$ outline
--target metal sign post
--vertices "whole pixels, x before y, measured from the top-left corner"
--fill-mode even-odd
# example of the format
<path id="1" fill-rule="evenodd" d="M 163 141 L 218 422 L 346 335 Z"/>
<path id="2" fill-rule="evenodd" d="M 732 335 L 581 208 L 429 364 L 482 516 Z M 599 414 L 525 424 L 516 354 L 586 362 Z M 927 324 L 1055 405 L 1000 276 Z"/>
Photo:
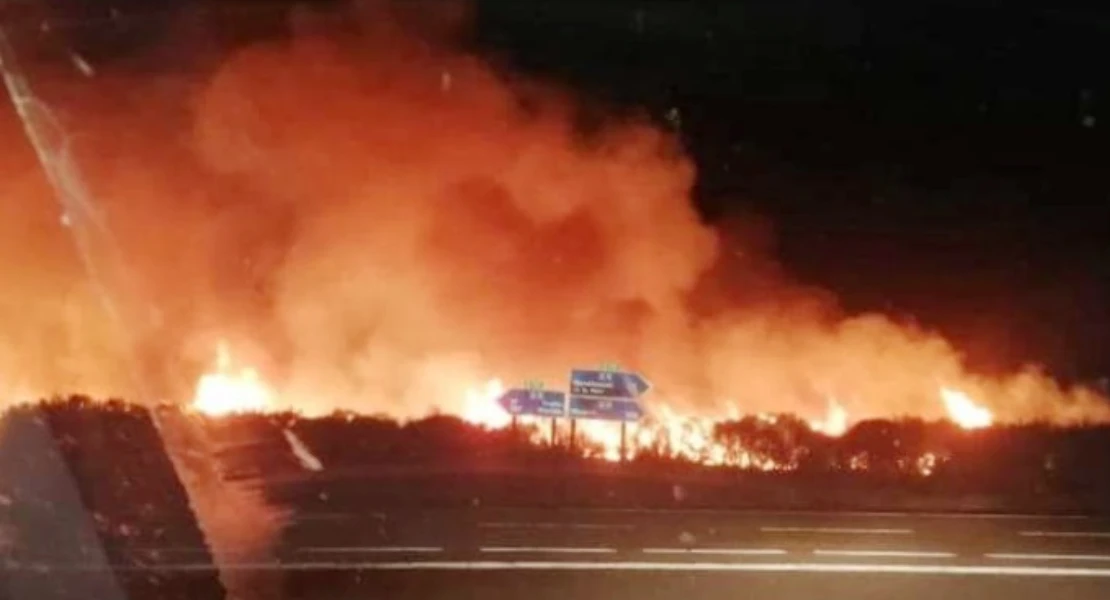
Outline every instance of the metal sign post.
<path id="1" fill-rule="evenodd" d="M 622 420 L 620 423 L 620 443 L 619 458 L 622 463 L 626 461 L 626 423 L 628 422 Z"/>
<path id="2" fill-rule="evenodd" d="M 638 398 L 650 389 L 650 383 L 638 373 L 617 370 L 615 366 L 609 365 L 600 369 L 575 369 L 571 371 L 570 390 L 567 412 L 572 424 L 572 433 L 575 418 L 620 421 L 620 459 L 623 463 L 627 457 L 627 423 L 640 420 L 643 416 L 643 410 Z"/>

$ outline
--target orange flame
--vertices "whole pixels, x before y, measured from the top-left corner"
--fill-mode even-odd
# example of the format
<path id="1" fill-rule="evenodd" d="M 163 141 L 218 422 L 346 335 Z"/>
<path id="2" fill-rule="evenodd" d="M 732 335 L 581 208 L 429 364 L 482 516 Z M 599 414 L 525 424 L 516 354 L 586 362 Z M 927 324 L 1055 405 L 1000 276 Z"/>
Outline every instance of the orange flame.
<path id="1" fill-rule="evenodd" d="M 848 414 L 846 410 L 836 399 L 830 398 L 828 402 L 828 407 L 827 412 L 823 420 L 814 420 L 809 423 L 811 429 L 829 436 L 838 437 L 842 435 L 847 431 L 849 424 Z"/>
<path id="2" fill-rule="evenodd" d="M 932 452 L 926 452 L 919 457 L 916 462 L 917 472 L 923 477 L 930 477 L 935 471 L 939 460 L 937 455 Z"/>
<path id="3" fill-rule="evenodd" d="M 990 410 L 975 403 L 968 395 L 961 391 L 948 388 L 942 388 L 940 394 L 948 413 L 949 419 L 964 429 L 977 429 L 987 427 L 993 424 L 994 418 Z"/>
<path id="4" fill-rule="evenodd" d="M 255 370 L 248 367 L 233 369 L 226 342 L 221 342 L 217 349 L 217 362 L 215 371 L 203 374 L 198 380 L 192 405 L 196 411 L 211 416 L 219 416 L 247 412 L 265 412 L 273 409 L 273 393 Z"/>
<path id="5" fill-rule="evenodd" d="M 631 459 L 640 454 L 660 451 L 669 456 L 709 465 L 719 465 L 766 471 L 790 470 L 795 467 L 740 448 L 731 448 L 714 437 L 714 420 L 681 413 L 668 404 L 655 401 L 649 416 L 642 422 L 626 424 L 626 457 Z M 227 344 L 222 341 L 217 348 L 215 368 L 198 379 L 192 408 L 211 417 L 246 412 L 267 412 L 275 409 L 277 395 L 254 368 L 233 366 Z M 492 378 L 479 385 L 462 389 L 462 403 L 454 413 L 467 422 L 491 429 L 505 428 L 513 419 L 497 402 L 506 389 L 500 378 Z M 621 455 L 620 425 L 612 422 L 581 420 L 576 423 L 576 442 L 595 456 L 610 461 L 618 461 Z M 962 428 L 975 429 L 991 426 L 995 420 L 990 410 L 974 402 L 965 392 L 942 386 L 940 395 L 950 419 Z M 834 398 L 829 397 L 826 415 L 807 423 L 812 430 L 832 437 L 846 433 L 850 423 L 848 411 Z M 927 478 L 934 472 L 941 459 L 933 453 L 924 453 L 917 461 L 917 472 Z M 761 412 L 754 417 L 767 426 L 777 425 L 778 416 Z M 849 467 L 854 470 L 866 469 L 866 457 L 852 457 Z M 534 435 L 534 442 L 547 442 L 546 428 Z M 522 416 L 519 421 L 525 425 L 538 423 L 540 419 Z"/>
<path id="6" fill-rule="evenodd" d="M 579 127 L 577 93 L 509 74 L 450 43 L 457 32 L 408 31 L 409 18 L 395 19 L 387 2 L 357 3 L 366 43 L 348 44 L 348 18 L 299 21 L 292 34 L 228 52 L 202 72 L 159 62 L 160 76 L 142 69 L 93 78 L 47 77 L 67 121 L 81 124 L 82 136 L 59 130 L 95 210 L 94 228 L 59 227 L 56 208 L 11 102 L 0 105 L 0 169 L 0 379 L 19 388 L 1 393 L 29 399 L 67 392 L 134 398 L 130 344 L 138 340 L 152 389 L 175 389 L 177 360 L 211 328 L 251 333 L 280 345 L 271 359 L 284 375 L 275 393 L 252 371 L 223 366 L 197 385 L 196 410 L 218 414 L 267 406 L 271 400 L 307 413 L 349 409 L 408 417 L 443 399 L 445 412 L 503 425 L 505 416 L 464 394 L 488 375 L 535 375 L 604 353 L 639 364 L 664 388 L 744 397 L 746 412 L 799 410 L 826 388 L 851 395 L 851 418 L 944 415 L 933 381 L 968 390 L 998 414 L 958 402 L 952 419 L 972 428 L 993 421 L 1110 422 L 1106 391 L 1060 384 L 1034 365 L 991 379 L 969 372 L 962 353 L 936 332 L 876 313 L 852 314 L 840 309 L 832 293 L 799 282 L 776 260 L 774 224 L 743 210 L 707 222 L 692 202 L 699 166 L 673 131 L 655 126 L 647 114 Z M 683 398 L 684 417 L 642 427 L 693 455 L 725 460 L 704 423 L 717 398 Z M 844 429 L 851 421 L 833 411 L 814 424 L 828 435 Z M 89 276 L 70 236 L 80 235 L 83 258 L 104 263 L 106 278 Z M 103 299 L 109 296 L 128 325 L 126 333 L 103 315 Z M 612 454 L 613 425 L 584 430 Z M 467 371 L 472 355 L 482 379 L 446 374 L 439 362 Z M 161 93 L 167 76 L 189 96 Z M 327 110 L 320 110 L 319 88 L 329 90 Z"/>
<path id="7" fill-rule="evenodd" d="M 460 416 L 464 421 L 494 429 L 506 427 L 511 423 L 512 417 L 498 404 L 498 400 L 505 391 L 504 384 L 498 379 L 491 379 L 479 388 L 466 390 L 464 394 L 465 403 Z"/>

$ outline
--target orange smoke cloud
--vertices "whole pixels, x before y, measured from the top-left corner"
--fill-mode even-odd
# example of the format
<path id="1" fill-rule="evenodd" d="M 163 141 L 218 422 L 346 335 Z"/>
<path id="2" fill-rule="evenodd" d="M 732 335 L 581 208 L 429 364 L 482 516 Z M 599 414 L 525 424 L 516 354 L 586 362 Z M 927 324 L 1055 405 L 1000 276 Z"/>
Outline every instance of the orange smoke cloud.
<path id="1" fill-rule="evenodd" d="M 126 379 L 120 364 L 110 358 L 122 351 L 119 340 L 106 325 L 95 291 L 83 274 L 79 257 L 64 224 L 63 215 L 40 171 L 17 116 L 6 101 L 0 101 L 0 291 L 0 406 L 13 401 L 28 401 L 42 396 L 84 390 L 91 394 L 105 395 L 113 392 L 117 383 Z"/>
<path id="2" fill-rule="evenodd" d="M 83 135 L 75 150 L 126 267 L 111 287 L 126 310 L 125 324 L 138 346 L 139 369 L 160 395 L 186 398 L 220 338 L 230 339 L 236 359 L 258 368 L 280 402 L 312 412 L 343 408 L 416 417 L 433 408 L 464 411 L 465 393 L 489 380 L 541 379 L 561 387 L 571 366 L 612 360 L 642 370 L 655 382 L 654 398 L 677 410 L 705 417 L 792 410 L 809 419 L 826 419 L 831 401 L 852 419 L 894 415 L 944 416 L 936 390 L 951 385 L 988 406 L 1000 420 L 1108 418 L 1107 402 L 1090 391 L 1065 389 L 1033 368 L 999 380 L 968 374 L 957 351 L 935 334 L 876 315 L 842 316 L 826 291 L 809 289 L 791 280 L 770 256 L 769 234 L 753 220 L 715 228 L 702 224 L 689 199 L 696 169 L 669 135 L 643 119 L 620 118 L 587 133 L 574 126 L 577 105 L 567 94 L 495 70 L 478 58 L 411 32 L 399 22 L 376 18 L 355 36 L 324 21 L 298 20 L 301 31 L 287 40 L 256 44 L 222 58 L 215 68 L 193 65 L 158 78 L 102 71 L 92 81 L 47 86 L 77 116 Z M 8 306 L 1 318 L 25 328 L 0 340 L 0 379 L 22 372 L 31 393 L 85 382 L 33 366 L 49 363 L 50 348 L 24 350 L 49 323 L 77 341 L 66 350 L 87 376 L 125 371 L 125 357 L 109 351 L 116 339 L 86 290 L 68 314 L 58 292 L 87 286 L 50 208 L 38 229 L 11 228 L 12 239 L 51 246 L 27 268 L 2 272 L 6 289 L 20 289 L 19 305 L 38 302 L 34 316 Z M 18 212 L 21 205 L 55 206 L 39 181 L 0 195 L 0 209 Z M 72 92 L 83 85 L 101 91 L 95 104 Z M 20 170 L 33 171 L 33 162 L 16 150 Z"/>

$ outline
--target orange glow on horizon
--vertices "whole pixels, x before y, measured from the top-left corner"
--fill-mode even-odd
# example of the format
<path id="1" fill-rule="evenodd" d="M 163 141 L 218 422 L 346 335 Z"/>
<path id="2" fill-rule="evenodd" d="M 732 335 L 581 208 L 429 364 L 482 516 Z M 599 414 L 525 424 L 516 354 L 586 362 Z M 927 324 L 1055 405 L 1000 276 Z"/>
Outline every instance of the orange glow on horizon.
<path id="1" fill-rule="evenodd" d="M 287 39 L 262 40 L 222 54 L 197 70 L 188 52 L 158 57 L 158 73 L 101 65 L 95 78 L 36 68 L 60 120 L 47 128 L 73 168 L 63 187 L 80 186 L 88 219 L 75 212 L 59 223 L 59 205 L 13 103 L 0 110 L 0 179 L 0 404 L 69 393 L 135 399 L 149 390 L 177 390 L 196 345 L 215 332 L 235 341 L 179 400 L 206 415 L 289 409 L 308 416 L 342 411 L 410 420 L 437 411 L 493 428 L 512 421 L 494 402 L 504 383 L 538 375 L 553 381 L 574 363 L 607 360 L 639 366 L 657 388 L 645 405 L 649 418 L 628 427 L 631 455 L 659 448 L 694 461 L 766 465 L 765 459 L 714 442 L 716 424 L 747 415 L 795 414 L 825 436 L 839 436 L 859 420 L 909 415 L 931 420 L 947 416 L 972 430 L 995 422 L 1110 423 L 1110 401 L 1097 387 L 1065 385 L 1034 364 L 991 377 L 972 372 L 960 349 L 934 330 L 877 313 L 843 310 L 833 292 L 794 277 L 776 255 L 776 226 L 767 217 L 744 210 L 706 220 L 693 201 L 701 167 L 674 130 L 659 127 L 649 112 L 582 124 L 577 92 L 493 65 L 446 37 L 415 31 L 380 1 L 349 16 L 374 23 L 354 45 L 340 19 L 307 20 Z M 616 424 L 581 425 L 576 433 L 610 459 L 617 455 Z M 257 345 L 266 360 L 242 365 L 238 343 Z M 940 380 L 954 389 L 936 397 Z"/>
<path id="2" fill-rule="evenodd" d="M 630 459 L 645 453 L 661 452 L 666 456 L 708 465 L 721 465 L 768 471 L 792 470 L 795 465 L 752 453 L 749 449 L 733 447 L 716 436 L 714 427 L 720 420 L 697 416 L 656 399 L 652 399 L 644 404 L 649 407 L 648 415 L 643 421 L 626 424 L 626 457 Z M 234 364 L 226 341 L 217 345 L 215 367 L 198 378 L 191 407 L 196 411 L 211 417 L 245 413 L 262 413 L 275 411 L 278 393 L 251 367 Z M 444 410 L 468 423 L 491 429 L 502 429 L 512 424 L 512 416 L 501 407 L 498 400 L 507 389 L 500 378 L 490 378 L 480 384 L 467 386 L 447 381 L 447 389 L 458 386 L 461 403 Z M 621 456 L 620 423 L 578 419 L 575 442 L 593 456 L 609 461 L 619 461 Z M 962 428 L 970 430 L 988 427 L 994 424 L 994 415 L 989 409 L 976 403 L 965 393 L 954 388 L 940 387 L 939 394 L 949 419 Z M 834 437 L 843 435 L 850 427 L 851 419 L 847 409 L 830 396 L 825 416 L 804 422 L 812 431 Z M 779 416 L 769 413 L 758 413 L 753 416 L 758 427 L 776 428 L 780 425 Z M 918 472 L 924 476 L 930 475 L 937 465 L 937 456 L 929 454 L 919 457 Z M 543 426 L 534 430 L 533 443 L 550 443 L 548 430 Z M 534 425 L 547 420 L 523 415 L 517 420 L 525 425 Z M 568 433 L 565 422 L 557 425 L 558 436 L 565 438 Z"/>
<path id="3" fill-rule="evenodd" d="M 722 420 L 696 416 L 652 397 L 644 404 L 650 408 L 644 421 L 626 424 L 626 459 L 658 452 L 663 456 L 711 466 L 726 466 L 771 472 L 795 470 L 799 465 L 792 459 L 761 454 L 717 435 L 715 427 Z M 198 378 L 192 409 L 213 418 L 236 414 L 271 412 L 277 408 L 278 392 L 263 380 L 254 368 L 235 364 L 226 343 L 217 345 L 215 367 Z M 501 379 L 491 378 L 477 385 L 468 386 L 447 381 L 447 389 L 458 384 L 460 403 L 444 411 L 468 423 L 491 429 L 502 429 L 510 425 L 512 418 L 497 402 L 506 389 Z M 621 459 L 620 423 L 591 420 L 577 420 L 575 444 L 590 456 L 613 462 Z M 941 386 L 939 394 L 949 418 L 962 428 L 971 430 L 994 425 L 994 415 L 960 390 Z M 852 421 L 847 409 L 831 396 L 823 418 L 802 422 L 814 432 L 830 436 L 844 435 Z M 546 444 L 551 442 L 546 418 L 522 416 L 517 420 L 524 425 L 545 425 L 533 429 L 532 443 Z M 931 451 L 916 458 L 915 469 L 922 478 L 931 476 L 943 459 Z M 771 430 L 790 425 L 774 413 L 756 413 L 748 425 Z M 867 456 L 853 456 L 847 466 L 852 470 L 868 469 Z M 558 443 L 565 443 L 568 433 L 566 421 L 561 419 L 557 426 Z"/>

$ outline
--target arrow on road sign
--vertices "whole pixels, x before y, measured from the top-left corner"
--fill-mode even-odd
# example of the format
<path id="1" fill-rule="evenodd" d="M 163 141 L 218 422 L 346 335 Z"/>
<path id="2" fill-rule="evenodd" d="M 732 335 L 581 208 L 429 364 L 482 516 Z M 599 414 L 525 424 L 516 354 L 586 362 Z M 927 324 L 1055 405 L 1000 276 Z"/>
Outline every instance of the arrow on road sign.
<path id="1" fill-rule="evenodd" d="M 624 421 L 639 421 L 643 416 L 643 410 L 639 402 L 635 399 L 603 398 L 580 396 L 570 396 L 569 413 L 570 418 Z"/>
<path id="2" fill-rule="evenodd" d="M 619 398 L 632 399 L 637 398 L 651 389 L 651 385 L 644 377 L 637 373 L 631 372 L 585 369 L 575 369 L 571 371 L 570 392 L 571 396 L 584 396 L 604 398 Z"/>
<path id="3" fill-rule="evenodd" d="M 563 417 L 566 413 L 566 396 L 562 391 L 515 388 L 507 391 L 498 398 L 499 405 L 507 412 L 514 415 L 530 415 L 550 417 Z"/>

